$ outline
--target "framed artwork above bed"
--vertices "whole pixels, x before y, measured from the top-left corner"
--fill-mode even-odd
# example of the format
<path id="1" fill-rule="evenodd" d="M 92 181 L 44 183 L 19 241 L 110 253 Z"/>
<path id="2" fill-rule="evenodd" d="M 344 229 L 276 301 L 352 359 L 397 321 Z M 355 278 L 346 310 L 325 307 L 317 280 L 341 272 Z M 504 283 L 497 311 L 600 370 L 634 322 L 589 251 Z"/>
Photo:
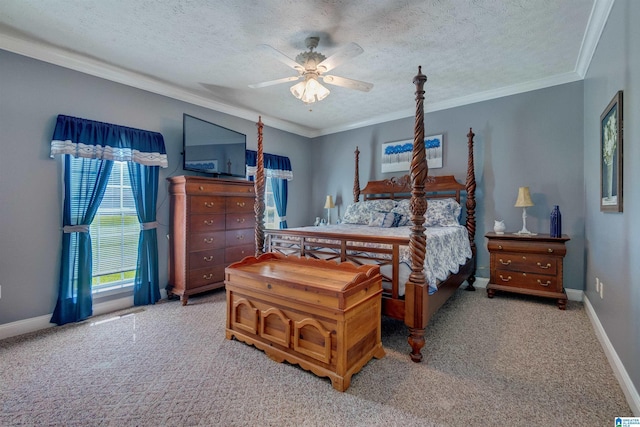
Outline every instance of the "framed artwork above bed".
<path id="1" fill-rule="evenodd" d="M 382 173 L 390 172 L 405 171 L 410 170 L 413 147 L 413 140 L 403 140 L 382 144 L 382 154 L 381 169 Z M 429 169 L 443 168 L 443 134 L 430 136 L 425 137 L 424 141 L 426 150 L 427 163 Z"/>

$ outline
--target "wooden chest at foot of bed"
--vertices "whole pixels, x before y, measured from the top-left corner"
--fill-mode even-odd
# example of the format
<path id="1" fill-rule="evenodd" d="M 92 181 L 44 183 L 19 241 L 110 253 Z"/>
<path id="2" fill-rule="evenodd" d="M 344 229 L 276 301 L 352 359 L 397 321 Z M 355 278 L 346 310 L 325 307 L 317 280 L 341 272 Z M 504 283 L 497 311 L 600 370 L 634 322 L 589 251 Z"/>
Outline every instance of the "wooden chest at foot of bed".
<path id="1" fill-rule="evenodd" d="M 250 256 L 225 268 L 225 282 L 227 297 L 226 339 L 235 338 L 263 350 L 272 360 L 297 364 L 319 376 L 329 377 L 335 390 L 344 391 L 349 387 L 352 375 L 358 372 L 372 357 L 381 358 L 385 355 L 381 340 L 381 304 L 382 280 L 378 266 L 367 265 L 358 267 L 350 263 L 341 263 L 270 253 L 266 253 L 257 258 Z"/>

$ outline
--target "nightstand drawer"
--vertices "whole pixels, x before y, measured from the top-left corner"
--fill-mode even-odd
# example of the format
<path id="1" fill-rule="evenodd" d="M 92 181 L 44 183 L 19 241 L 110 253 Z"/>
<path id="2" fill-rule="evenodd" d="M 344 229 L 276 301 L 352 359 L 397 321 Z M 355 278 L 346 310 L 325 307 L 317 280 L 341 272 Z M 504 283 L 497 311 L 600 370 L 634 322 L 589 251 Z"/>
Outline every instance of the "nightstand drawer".
<path id="1" fill-rule="evenodd" d="M 536 254 L 514 253 L 492 253 L 491 258 L 495 269 L 542 274 L 556 275 L 557 271 L 557 258 L 548 256 Z"/>
<path id="2" fill-rule="evenodd" d="M 562 288 L 558 289 L 558 281 L 556 276 L 512 271 L 508 270 L 497 269 L 491 282 L 500 285 L 541 291 L 558 292 L 562 292 Z"/>
<path id="3" fill-rule="evenodd" d="M 531 254 L 544 254 L 563 257 L 566 253 L 566 247 L 564 242 L 555 242 L 551 241 L 543 242 L 538 242 L 507 240 L 493 239 L 488 242 L 488 248 L 489 252 L 511 252 Z"/>

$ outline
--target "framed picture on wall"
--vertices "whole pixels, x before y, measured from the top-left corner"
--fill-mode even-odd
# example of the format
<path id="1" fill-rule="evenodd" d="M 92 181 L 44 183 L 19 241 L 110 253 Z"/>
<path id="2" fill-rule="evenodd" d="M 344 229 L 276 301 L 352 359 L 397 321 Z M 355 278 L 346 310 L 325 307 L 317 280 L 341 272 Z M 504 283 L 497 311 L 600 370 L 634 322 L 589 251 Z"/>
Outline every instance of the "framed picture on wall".
<path id="1" fill-rule="evenodd" d="M 413 147 L 413 140 L 404 140 L 402 141 L 391 142 L 382 144 L 382 155 L 381 170 L 383 173 L 387 172 L 406 171 L 410 171 Z M 425 148 L 425 153 L 429 169 L 443 168 L 443 135 L 434 135 L 424 138 Z"/>
<path id="2" fill-rule="evenodd" d="M 623 158 L 623 91 L 618 91 L 606 108 L 600 117 L 600 125 L 601 129 L 600 134 L 601 154 L 600 158 L 601 174 L 601 195 L 600 210 L 603 212 L 623 212 L 622 195 L 623 172 L 622 174 Z"/>

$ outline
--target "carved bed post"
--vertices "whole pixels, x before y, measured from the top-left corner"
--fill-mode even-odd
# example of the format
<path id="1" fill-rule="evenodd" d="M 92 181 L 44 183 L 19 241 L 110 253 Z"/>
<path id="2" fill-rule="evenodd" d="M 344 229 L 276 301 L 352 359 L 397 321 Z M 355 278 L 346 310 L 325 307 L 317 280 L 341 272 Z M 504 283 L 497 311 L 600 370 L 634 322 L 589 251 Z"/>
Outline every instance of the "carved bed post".
<path id="1" fill-rule="evenodd" d="M 255 223 L 255 239 L 256 251 L 255 256 L 257 257 L 264 253 L 265 244 L 264 223 L 264 218 L 265 204 L 264 200 L 265 184 L 264 171 L 263 148 L 263 124 L 261 120 L 261 116 L 259 116 L 259 120 L 257 123 L 258 133 L 257 148 L 256 171 L 254 179 L 255 200 L 254 209 L 256 222 Z"/>
<path id="2" fill-rule="evenodd" d="M 475 291 L 473 284 L 475 282 L 476 262 L 476 252 L 475 235 L 476 227 L 475 212 L 476 204 L 475 195 L 476 185 L 474 163 L 474 155 L 473 151 L 474 139 L 475 134 L 473 132 L 471 127 L 467 135 L 468 139 L 468 166 L 466 184 L 466 191 L 467 195 L 466 206 L 467 213 L 466 222 L 466 227 L 468 231 L 468 235 L 474 261 L 472 273 L 467 280 L 468 284 L 465 290 Z"/>
<path id="3" fill-rule="evenodd" d="M 424 87 L 427 77 L 422 74 L 420 65 L 418 73 L 414 78 L 413 82 L 416 86 L 416 110 L 412 159 L 410 169 L 412 190 L 411 203 L 411 219 L 413 223 L 409 245 L 412 263 L 410 276 L 406 284 L 405 305 L 405 322 L 409 328 L 409 333 L 408 341 L 412 349 L 411 358 L 414 362 L 420 362 L 422 358 L 421 350 L 425 343 L 424 335 L 427 321 L 428 288 L 424 272 L 424 262 L 426 250 L 426 239 L 424 223 L 427 206 L 425 187 L 428 171 L 424 140 Z"/>
<path id="4" fill-rule="evenodd" d="M 354 203 L 358 203 L 360 195 L 359 172 L 359 155 L 360 153 L 357 145 L 355 152 L 355 169 L 354 182 L 353 191 Z"/>

